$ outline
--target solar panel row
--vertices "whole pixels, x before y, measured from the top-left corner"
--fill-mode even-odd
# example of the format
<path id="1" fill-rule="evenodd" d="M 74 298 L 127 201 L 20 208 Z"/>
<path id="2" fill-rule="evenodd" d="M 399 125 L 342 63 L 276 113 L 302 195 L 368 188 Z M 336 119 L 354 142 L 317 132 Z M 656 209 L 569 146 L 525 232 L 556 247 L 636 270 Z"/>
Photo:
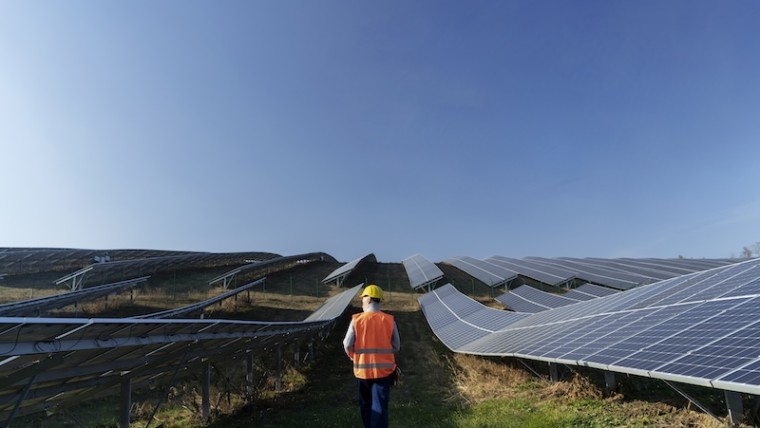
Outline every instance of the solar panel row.
<path id="1" fill-rule="evenodd" d="M 204 301 L 181 307 L 158 312 L 131 317 L 135 319 L 145 319 L 149 318 L 158 319 L 164 319 L 182 316 L 187 317 L 191 315 L 191 314 L 202 313 L 204 309 L 214 304 L 235 296 L 240 293 L 249 290 L 255 286 L 263 283 L 267 278 L 261 278 L 243 285 L 234 289 L 213 297 Z"/>
<path id="2" fill-rule="evenodd" d="M 508 286 L 509 283 L 519 276 L 516 272 L 495 264 L 465 256 L 458 256 L 444 260 L 443 263 L 449 264 L 461 270 L 492 288 L 503 286 Z"/>
<path id="3" fill-rule="evenodd" d="M 258 253 L 199 253 L 184 255 L 159 257 L 137 260 L 129 260 L 92 264 L 70 274 L 57 279 L 53 283 L 58 284 L 70 283 L 73 290 L 81 288 L 86 284 L 105 281 L 117 277 L 136 275 L 196 267 L 208 267 L 230 265 L 240 265 L 233 271 L 240 272 L 259 269 L 261 275 L 266 275 L 274 269 L 292 266 L 296 264 L 327 260 L 336 261 L 333 257 L 325 253 L 316 252 L 290 256 L 275 257 L 255 263 L 246 262 L 246 257 Z"/>
<path id="4" fill-rule="evenodd" d="M 496 300 L 512 310 L 520 312 L 529 312 L 534 313 L 553 308 L 564 306 L 578 302 L 580 300 L 545 292 L 530 286 L 525 285 L 516 288 L 508 292 L 496 297 Z"/>
<path id="5" fill-rule="evenodd" d="M 494 256 L 481 261 L 467 256 L 456 256 L 444 261 L 491 287 L 511 285 L 519 277 L 554 286 L 569 288 L 580 283 L 591 283 L 618 290 L 624 290 L 681 275 L 736 263 L 738 260 L 710 259 L 699 260 L 687 259 L 641 259 L 559 258 L 527 257 L 522 259 Z"/>
<path id="6" fill-rule="evenodd" d="M 615 372 L 632 374 L 752 394 L 760 394 L 760 305 L 760 259 L 682 276 L 640 287 L 628 291 L 527 316 L 491 332 L 475 324 L 457 323 L 440 327 L 441 319 L 458 320 L 462 315 L 473 311 L 470 302 L 464 312 L 456 302 L 469 300 L 466 296 L 450 289 L 428 293 L 419 299 L 426 317 L 433 317 L 438 321 L 429 323 L 436 335 L 454 351 L 481 355 L 510 356 L 573 365 L 582 365 Z M 445 301 L 450 302 L 445 305 L 435 303 Z"/>
<path id="7" fill-rule="evenodd" d="M 538 304 L 522 296 L 511 293 L 506 293 L 496 297 L 496 300 L 509 310 L 522 313 L 537 313 L 549 309 L 550 307 Z"/>
<path id="8" fill-rule="evenodd" d="M 114 249 L 108 250 L 80 249 L 54 248 L 0 248 L 0 272 L 7 274 L 26 274 L 45 271 L 62 271 L 74 269 L 91 264 L 98 260 L 110 260 L 111 262 L 129 260 L 136 260 L 172 256 L 195 256 L 222 254 L 220 253 L 213 253 L 178 251 Z M 246 252 L 244 253 L 225 253 L 235 257 L 246 259 L 253 259 L 264 260 L 280 256 L 276 254 L 263 252 Z"/>
<path id="9" fill-rule="evenodd" d="M 104 296 L 121 292 L 134 287 L 147 281 L 149 276 L 141 277 L 76 291 L 72 291 L 61 294 L 0 305 L 0 316 L 10 317 L 33 316 L 39 316 L 44 312 L 88 301 Z"/>
<path id="10" fill-rule="evenodd" d="M 342 286 L 343 280 L 351 274 L 353 270 L 359 268 L 364 263 L 377 263 L 375 255 L 371 253 L 363 257 L 353 260 L 336 269 L 325 277 L 321 282 L 324 284 L 334 281 L 340 286 Z"/>
<path id="11" fill-rule="evenodd" d="M 571 291 L 575 291 L 586 294 L 591 295 L 595 297 L 603 297 L 609 295 L 615 294 L 619 292 L 619 290 L 615 290 L 610 288 L 599 286 L 592 284 L 587 283 L 567 292 L 568 295 Z"/>
<path id="12" fill-rule="evenodd" d="M 0 415 L 10 423 L 13 417 L 45 409 L 50 410 L 76 403 L 85 398 L 118 392 L 123 381 L 128 378 L 135 387 L 148 383 L 153 385 L 170 381 L 179 370 L 200 363 L 202 359 L 220 360 L 226 363 L 235 358 L 241 358 L 252 350 L 313 337 L 332 325 L 344 311 L 361 286 L 359 285 L 330 298 L 303 322 L 267 322 L 220 320 L 116 319 L 31 318 L 0 317 L 0 388 Z"/>
<path id="13" fill-rule="evenodd" d="M 416 290 L 422 288 L 426 288 L 434 286 L 443 276 L 443 272 L 434 264 L 419 254 L 417 254 L 401 261 L 405 269 L 410 282 L 411 288 Z"/>

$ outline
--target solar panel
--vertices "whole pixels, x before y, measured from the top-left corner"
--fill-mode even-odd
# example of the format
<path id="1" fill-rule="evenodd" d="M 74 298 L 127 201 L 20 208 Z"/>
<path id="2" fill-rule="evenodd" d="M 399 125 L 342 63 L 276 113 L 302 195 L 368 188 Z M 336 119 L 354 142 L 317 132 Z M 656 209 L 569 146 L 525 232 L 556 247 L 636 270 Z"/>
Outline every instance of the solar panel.
<path id="1" fill-rule="evenodd" d="M 619 292 L 619 290 L 617 290 L 605 287 L 587 283 L 573 289 L 583 293 L 592 295 L 596 297 L 602 297 L 615 294 Z"/>
<path id="2" fill-rule="evenodd" d="M 752 394 L 760 394 L 760 275 L 760 260 L 749 261 L 682 276 L 635 288 L 628 291 L 526 316 L 496 330 L 482 329 L 468 341 L 461 326 L 452 342 L 455 351 L 483 355 L 513 356 L 557 363 L 588 366 L 613 372 L 632 374 Z M 448 319 L 460 319 L 455 305 L 431 305 L 424 315 L 440 317 L 432 312 L 449 311 Z M 448 328 L 440 333 L 446 336 L 452 335 Z M 431 301 L 436 297 L 425 295 L 425 301 Z M 473 309 L 468 307 L 465 313 L 472 313 Z M 450 294 L 447 299 L 457 298 Z M 434 333 L 439 334 L 431 323 Z"/>
<path id="3" fill-rule="evenodd" d="M 272 273 L 304 264 L 325 261 L 338 263 L 333 257 L 325 253 L 318 252 L 295 255 L 278 257 L 262 261 L 255 262 L 251 262 L 233 269 L 220 275 L 209 281 L 209 285 L 220 281 L 224 281 L 224 289 L 230 283 L 232 278 L 236 275 L 244 272 L 249 275 L 255 274 L 259 276 L 265 276 Z"/>
<path id="4" fill-rule="evenodd" d="M 527 285 L 524 285 L 511 290 L 512 293 L 525 297 L 534 302 L 551 308 L 555 308 L 575 303 L 579 300 L 570 298 L 560 295 L 546 292 Z"/>
<path id="5" fill-rule="evenodd" d="M 342 314 L 359 291 L 363 288 L 364 284 L 362 283 L 342 293 L 338 294 L 330 298 L 309 316 L 304 320 L 305 322 L 329 319 L 334 319 Z"/>
<path id="6" fill-rule="evenodd" d="M 580 301 L 591 300 L 601 296 L 596 296 L 588 293 L 584 293 L 575 289 L 573 289 L 566 292 L 563 296 L 574 299 Z"/>
<path id="7" fill-rule="evenodd" d="M 547 310 L 550 307 L 541 305 L 531 301 L 524 297 L 513 293 L 505 293 L 494 298 L 497 299 L 496 300 L 504 306 L 504 307 L 516 312 L 527 313 L 535 313 Z"/>
<path id="8" fill-rule="evenodd" d="M 330 298 L 303 322 L 270 322 L 218 320 L 109 319 L 39 318 L 0 317 L 0 376 L 4 381 L 0 383 L 0 414 L 9 424 L 14 416 L 59 406 L 63 406 L 96 396 L 117 392 L 125 373 L 136 386 L 149 382 L 153 384 L 172 380 L 166 374 L 196 362 L 201 358 L 217 358 L 226 361 L 249 350 L 286 340 L 311 337 L 332 326 L 337 318 L 343 313 L 361 286 L 357 286 Z"/>
<path id="9" fill-rule="evenodd" d="M 614 288 L 621 290 L 625 290 L 650 282 L 648 278 L 640 276 L 582 263 L 575 259 L 561 258 L 553 258 L 549 259 L 541 258 L 532 258 L 536 261 L 547 266 L 554 266 L 569 270 L 573 272 L 579 280 Z"/>
<path id="10" fill-rule="evenodd" d="M 621 290 L 626 290 L 641 285 L 672 278 L 677 276 L 735 263 L 738 260 L 706 259 L 643 259 L 559 258 L 529 257 L 518 259 L 499 256 L 494 256 L 483 261 L 475 268 L 462 262 L 460 256 L 445 261 L 476 277 L 487 284 L 499 281 L 478 270 L 482 265 L 509 270 L 548 285 L 565 286 L 578 280 Z"/>
<path id="11" fill-rule="evenodd" d="M 495 309 L 484 306 L 457 291 L 451 284 L 445 284 L 419 298 L 421 309 L 436 336 L 450 349 L 455 350 L 469 342 L 488 335 L 494 331 L 503 328 L 530 315 L 522 314 Z"/>
<path id="12" fill-rule="evenodd" d="M 204 309 L 216 303 L 232 297 L 244 291 L 249 290 L 255 286 L 263 283 L 266 278 L 261 278 L 214 297 L 194 304 L 158 312 L 131 317 L 137 319 L 144 319 L 148 318 L 163 319 L 182 316 L 187 316 L 194 313 L 202 313 Z"/>
<path id="13" fill-rule="evenodd" d="M 504 285 L 517 278 L 518 273 L 495 264 L 485 262 L 471 257 L 463 256 L 458 256 L 444 260 L 443 263 L 449 264 L 477 279 L 490 287 L 495 288 Z"/>
<path id="14" fill-rule="evenodd" d="M 569 270 L 548 266 L 542 265 L 525 260 L 510 258 L 499 256 L 494 256 L 486 259 L 486 261 L 514 271 L 521 275 L 528 277 L 549 285 L 561 285 L 566 283 L 574 278 L 575 274 Z"/>
<path id="15" fill-rule="evenodd" d="M 103 250 L 59 248 L 0 248 L 0 272 L 8 274 L 25 274 L 48 271 L 66 271 L 88 265 L 98 261 L 107 260 L 112 262 L 128 260 L 133 260 L 177 256 L 207 255 L 212 253 L 134 249 L 107 249 Z M 236 254 L 246 258 L 263 260 L 280 256 L 272 253 L 256 252 L 248 252 L 246 253 L 226 253 L 230 254 Z"/>
<path id="16" fill-rule="evenodd" d="M 62 294 L 0 305 L 0 316 L 38 316 L 44 312 L 84 302 L 108 295 L 124 291 L 147 281 L 150 276 L 144 276 L 101 286 L 93 287 L 87 289 L 67 292 Z"/>
<path id="17" fill-rule="evenodd" d="M 321 282 L 324 284 L 334 281 L 336 281 L 340 287 L 341 286 L 344 278 L 351 274 L 351 272 L 362 264 L 367 262 L 374 263 L 378 263 L 374 254 L 371 253 L 366 256 L 354 260 L 336 269 L 325 277 Z"/>
<path id="18" fill-rule="evenodd" d="M 402 263 L 405 269 L 410 282 L 411 288 L 416 290 L 422 288 L 431 287 L 435 285 L 435 283 L 443 277 L 443 272 L 434 264 L 419 254 L 415 255 L 403 260 Z"/>
<path id="19" fill-rule="evenodd" d="M 578 302 L 578 300 L 565 297 L 560 295 L 548 293 L 527 285 L 523 285 L 499 296 L 496 299 L 503 304 L 513 310 L 520 312 L 529 312 L 534 313 L 553 308 L 564 306 Z M 516 304 L 518 308 L 514 308 Z"/>
<path id="20" fill-rule="evenodd" d="M 653 259 L 611 259 L 589 258 L 583 260 L 592 265 L 611 266 L 620 269 L 635 273 L 641 272 L 661 279 L 668 279 L 677 276 L 688 274 L 700 270 L 707 270 L 705 269 L 692 269 L 682 265 L 675 265 L 667 263 L 658 263 Z"/>
<path id="21" fill-rule="evenodd" d="M 72 290 L 78 289 L 89 283 L 106 281 L 116 277 L 134 276 L 170 270 L 180 268 L 199 267 L 243 264 L 262 253 L 191 253 L 187 254 L 157 257 L 135 260 L 123 260 L 91 264 L 70 274 L 61 277 L 53 282 L 58 285 L 70 283 Z M 280 257 L 246 265 L 242 269 L 250 269 L 268 262 L 275 263 L 286 263 L 290 262 L 297 263 L 302 260 L 313 261 L 329 259 L 335 261 L 332 257 L 324 253 L 309 253 L 303 255 Z"/>

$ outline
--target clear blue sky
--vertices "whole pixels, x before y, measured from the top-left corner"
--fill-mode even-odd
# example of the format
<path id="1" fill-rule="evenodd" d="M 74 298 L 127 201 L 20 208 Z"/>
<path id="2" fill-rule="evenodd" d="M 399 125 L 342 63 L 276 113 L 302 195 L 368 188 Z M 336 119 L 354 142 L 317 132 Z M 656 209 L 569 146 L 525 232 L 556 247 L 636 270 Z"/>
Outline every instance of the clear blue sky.
<path id="1" fill-rule="evenodd" d="M 93 248 L 138 248 L 205 251 L 269 251 L 287 255 L 322 250 L 346 262 L 374 252 L 380 261 L 397 262 L 418 252 L 434 262 L 453 256 L 729 257 L 760 238 L 760 1 L 667 1 L 230 1 L 34 2 L 18 0 L 0 2 L 0 245 Z"/>

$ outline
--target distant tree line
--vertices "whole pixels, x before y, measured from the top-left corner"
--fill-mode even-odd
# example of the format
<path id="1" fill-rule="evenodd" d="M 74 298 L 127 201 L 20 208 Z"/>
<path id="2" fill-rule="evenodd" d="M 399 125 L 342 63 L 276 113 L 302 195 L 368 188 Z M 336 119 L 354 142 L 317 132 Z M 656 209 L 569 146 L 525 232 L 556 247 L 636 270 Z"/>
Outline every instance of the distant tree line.
<path id="1" fill-rule="evenodd" d="M 760 257 L 760 241 L 758 241 L 753 244 L 743 247 L 739 255 L 740 258 Z M 733 258 L 737 257 L 732 253 L 731 257 Z"/>

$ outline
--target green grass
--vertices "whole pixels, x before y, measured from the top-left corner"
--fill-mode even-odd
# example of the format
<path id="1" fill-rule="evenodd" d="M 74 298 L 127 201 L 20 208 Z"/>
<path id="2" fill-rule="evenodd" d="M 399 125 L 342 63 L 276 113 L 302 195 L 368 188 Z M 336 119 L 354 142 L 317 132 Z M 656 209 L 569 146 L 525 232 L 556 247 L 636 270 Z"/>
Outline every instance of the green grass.
<path id="1" fill-rule="evenodd" d="M 455 426 L 465 428 L 487 427 L 514 428 L 586 427 L 600 427 L 620 426 L 621 421 L 614 418 L 613 414 L 607 413 L 598 405 L 592 408 L 582 405 L 574 407 L 574 403 L 562 404 L 552 401 L 540 401 L 524 398 L 507 400 L 503 399 L 490 400 L 473 406 L 457 415 Z"/>

